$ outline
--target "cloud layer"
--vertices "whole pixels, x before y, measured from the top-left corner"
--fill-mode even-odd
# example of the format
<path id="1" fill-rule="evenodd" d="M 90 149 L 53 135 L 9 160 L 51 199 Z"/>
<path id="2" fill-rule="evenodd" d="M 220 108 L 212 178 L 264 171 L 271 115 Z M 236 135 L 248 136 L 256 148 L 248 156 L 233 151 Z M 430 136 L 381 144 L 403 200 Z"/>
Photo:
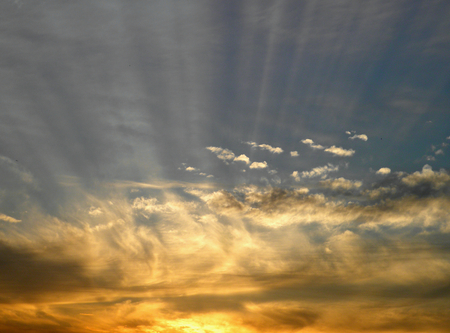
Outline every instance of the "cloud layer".
<path id="1" fill-rule="evenodd" d="M 23 217 L 22 225 L 40 221 L 33 230 L 19 231 L 14 223 L 5 223 L 0 236 L 2 323 L 0 327 L 13 332 L 32 327 L 35 331 L 78 332 L 115 329 L 120 332 L 145 330 L 183 332 L 188 328 L 201 331 L 216 330 L 251 332 L 290 332 L 307 328 L 312 332 L 339 332 L 343 320 L 351 332 L 379 325 L 401 331 L 417 325 L 430 332 L 444 332 L 448 326 L 448 309 L 444 305 L 450 276 L 449 253 L 445 238 L 450 231 L 448 182 L 443 171 L 436 172 L 425 166 L 422 172 L 396 176 L 383 188 L 391 187 L 389 193 L 375 184 L 364 190 L 361 182 L 341 178 L 319 181 L 321 188 L 344 193 L 352 191 L 352 202 L 304 188 L 284 189 L 243 184 L 230 190 L 201 188 L 190 185 L 158 190 L 151 195 L 142 190 L 118 192 L 103 199 L 87 194 L 76 208 L 64 207 L 65 215 L 58 218 L 39 213 L 35 208 L 33 215 Z M 408 194 L 407 188 L 419 187 L 426 181 L 437 193 L 420 197 Z M 380 189 L 377 199 L 369 204 L 365 198 Z M 349 308 L 359 320 L 351 322 L 348 312 Z M 404 312 L 405 296 L 411 311 Z M 366 309 L 377 307 L 377 316 Z M 432 312 L 441 314 L 429 321 Z M 325 304 L 317 304 L 317 299 L 327 300 Z M 425 309 L 420 304 L 431 302 Z M 336 168 L 329 165 L 323 169 Z"/>

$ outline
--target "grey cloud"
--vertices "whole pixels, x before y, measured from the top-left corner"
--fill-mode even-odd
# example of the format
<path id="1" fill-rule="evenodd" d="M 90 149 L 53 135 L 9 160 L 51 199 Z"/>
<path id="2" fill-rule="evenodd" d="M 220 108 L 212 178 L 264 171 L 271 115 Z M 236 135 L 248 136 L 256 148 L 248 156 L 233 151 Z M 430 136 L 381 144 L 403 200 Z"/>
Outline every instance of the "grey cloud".
<path id="1" fill-rule="evenodd" d="M 2 241 L 0 244 L 0 277 L 2 293 L 4 296 L 13 297 L 15 301 L 33 301 L 45 296 L 45 293 L 73 292 L 82 290 L 91 287 L 93 282 L 87 275 L 85 263 L 76 259 L 64 258 L 55 258 L 55 253 L 62 249 L 54 248 L 49 248 L 45 254 L 35 252 L 35 249 L 23 247 L 11 246 Z"/>

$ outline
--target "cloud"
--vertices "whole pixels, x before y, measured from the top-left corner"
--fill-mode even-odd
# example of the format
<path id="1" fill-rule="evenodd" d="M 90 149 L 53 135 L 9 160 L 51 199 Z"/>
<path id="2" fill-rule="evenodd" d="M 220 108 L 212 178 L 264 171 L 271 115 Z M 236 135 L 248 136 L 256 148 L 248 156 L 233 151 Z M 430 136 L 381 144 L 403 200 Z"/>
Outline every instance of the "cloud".
<path id="1" fill-rule="evenodd" d="M 435 155 L 444 155 L 444 153 L 442 149 L 437 149 L 439 150 L 435 151 Z"/>
<path id="2" fill-rule="evenodd" d="M 333 146 L 330 147 L 325 149 L 325 151 L 333 154 L 339 156 L 353 156 L 355 152 L 355 151 L 351 149 L 349 150 L 344 149 L 341 147 L 337 147 L 333 145 Z"/>
<path id="3" fill-rule="evenodd" d="M 267 150 L 272 153 L 277 154 L 281 154 L 283 151 L 283 149 L 279 147 L 273 147 L 267 144 L 257 144 L 256 142 L 250 141 L 248 142 L 244 142 L 249 145 L 253 148 L 257 148 L 258 147 L 262 149 L 263 150 Z"/>
<path id="4" fill-rule="evenodd" d="M 276 170 L 271 170 L 268 172 L 270 175 L 274 175 L 278 173 L 278 171 Z"/>
<path id="5" fill-rule="evenodd" d="M 314 144 L 313 140 L 309 139 L 305 139 L 300 141 L 305 144 L 310 146 L 313 149 L 324 149 L 324 147 L 322 145 Z"/>
<path id="6" fill-rule="evenodd" d="M 296 151 L 291 151 L 290 153 L 291 157 L 295 157 L 299 156 L 298 152 Z"/>
<path id="7" fill-rule="evenodd" d="M 218 147 L 217 147 L 210 146 L 205 148 L 210 151 L 217 155 L 218 158 L 224 161 L 234 160 L 235 156 L 235 155 L 231 150 L 225 149 Z"/>
<path id="8" fill-rule="evenodd" d="M 0 213 L 0 220 L 11 223 L 17 223 L 22 221 L 17 219 L 16 219 L 7 215 Z"/>
<path id="9" fill-rule="evenodd" d="M 188 166 L 187 168 L 186 166 L 186 171 L 191 172 L 193 172 L 199 170 L 193 167 Z"/>
<path id="10" fill-rule="evenodd" d="M 348 138 L 352 140 L 357 139 L 359 139 L 365 141 L 369 140 L 368 139 L 367 135 L 363 134 L 356 135 L 356 134 L 350 137 Z"/>
<path id="11" fill-rule="evenodd" d="M 295 181 L 299 182 L 301 178 L 300 177 L 298 171 L 293 171 L 293 172 L 290 176 L 294 178 L 295 180 Z"/>
<path id="12" fill-rule="evenodd" d="M 402 178 L 402 182 L 410 187 L 417 186 L 421 184 L 429 184 L 435 189 L 439 189 L 445 186 L 450 186 L 450 177 L 446 171 L 442 169 L 438 172 L 433 171 L 430 165 L 426 164 L 422 169 L 422 172 L 417 171 L 412 174 Z"/>
<path id="13" fill-rule="evenodd" d="M 450 202 L 449 196 L 434 196 L 424 199 L 412 196 L 366 203 L 355 193 L 355 202 L 350 204 L 340 198 L 328 197 L 305 188 L 283 189 L 267 186 L 243 185 L 229 191 L 188 187 L 172 190 L 167 186 L 137 198 L 121 197 L 96 198 L 90 195 L 84 204 L 86 209 L 64 209 L 64 219 L 35 213 L 29 221 L 39 221 L 35 230 L 19 234 L 16 226 L 7 224 L 0 234 L 0 292 L 2 301 L 0 331 L 19 332 L 29 327 L 38 332 L 52 331 L 82 333 L 88 326 L 91 330 L 110 331 L 122 326 L 129 330 L 180 331 L 190 329 L 199 331 L 227 329 L 231 332 L 245 331 L 290 332 L 304 328 L 332 331 L 344 319 L 343 304 L 360 318 L 371 321 L 368 306 L 377 306 L 377 320 L 369 322 L 371 326 L 382 321 L 383 325 L 394 325 L 400 320 L 414 321 L 418 315 L 421 321 L 433 312 L 433 324 L 438 320 L 440 311 L 446 311 L 449 273 L 448 250 L 439 232 L 450 232 L 448 209 Z M 339 178 L 319 183 L 339 189 L 357 186 L 357 182 Z M 406 296 L 411 298 L 408 309 L 414 314 L 405 319 L 402 305 Z M 423 310 L 422 304 L 426 300 L 444 304 L 435 308 Z M 101 209 L 104 213 L 94 218 L 83 218 L 91 210 Z M 84 221 L 80 224 L 70 224 L 66 220 Z M 378 305 L 389 301 L 393 308 Z M 362 330 L 364 325 L 360 323 L 353 327 Z M 319 306 L 316 299 L 324 300 Z"/>
<path id="14" fill-rule="evenodd" d="M 247 164 L 250 164 L 250 159 L 244 154 L 239 155 L 238 157 L 234 158 L 233 162 L 234 161 L 239 161 L 243 162 Z"/>
<path id="15" fill-rule="evenodd" d="M 336 172 L 339 170 L 339 166 L 334 165 L 330 163 L 327 163 L 329 164 L 321 167 L 316 167 L 314 168 L 310 171 L 304 171 L 301 173 L 301 177 L 308 178 L 312 178 L 322 176 L 320 177 L 325 178 L 327 176 L 329 172 Z"/>
<path id="16" fill-rule="evenodd" d="M 218 158 L 226 162 L 231 161 L 243 162 L 247 164 L 250 164 L 250 159 L 244 154 L 242 154 L 237 157 L 235 155 L 231 150 L 225 149 L 218 147 L 212 147 L 205 147 L 212 152 L 217 155 Z"/>
<path id="17" fill-rule="evenodd" d="M 353 134 L 349 131 L 344 132 L 349 135 Z"/>
<path id="18" fill-rule="evenodd" d="M 320 181 L 320 185 L 333 190 L 348 190 L 360 188 L 362 186 L 362 182 L 361 181 L 349 180 L 346 179 L 341 177 L 342 178 L 333 179 L 329 179 L 322 181 Z"/>
<path id="19" fill-rule="evenodd" d="M 386 167 L 382 167 L 384 168 L 380 168 L 376 173 L 377 174 L 386 175 L 390 173 L 391 173 L 391 169 Z"/>
<path id="20" fill-rule="evenodd" d="M 248 167 L 251 169 L 263 169 L 268 167 L 268 165 L 266 161 L 262 162 L 254 162 Z"/>
<path id="21" fill-rule="evenodd" d="M 103 214 L 103 212 L 101 208 L 99 207 L 92 207 L 94 206 L 90 207 L 88 214 L 92 216 L 99 216 Z"/>
<path id="22" fill-rule="evenodd" d="M 347 150 L 341 147 L 332 146 L 328 148 L 325 147 L 321 145 L 316 144 L 310 139 L 305 139 L 300 141 L 305 144 L 310 146 L 313 149 L 318 149 L 323 150 L 323 149 L 327 152 L 331 153 L 338 156 L 352 156 L 355 152 L 353 149 Z"/>

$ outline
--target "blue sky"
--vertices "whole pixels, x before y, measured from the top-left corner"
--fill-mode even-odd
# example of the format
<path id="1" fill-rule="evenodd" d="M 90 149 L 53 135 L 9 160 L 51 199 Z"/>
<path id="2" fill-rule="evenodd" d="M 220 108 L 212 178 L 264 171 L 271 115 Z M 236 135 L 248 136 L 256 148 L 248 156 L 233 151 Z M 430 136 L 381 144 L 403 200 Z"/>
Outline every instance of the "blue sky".
<path id="1" fill-rule="evenodd" d="M 338 332 L 387 332 L 445 332 L 449 328 L 448 297 L 449 262 L 450 126 L 450 5 L 445 1 L 115 1 L 43 1 L 19 0 L 0 3 L 0 253 L 1 265 L 0 330 L 19 333 L 21 326 L 40 331 L 69 332 L 142 332 L 146 330 L 178 332 Z M 372 319 L 367 307 L 377 308 L 378 317 Z M 353 310 L 354 316 L 342 310 L 343 306 Z M 116 312 L 125 313 L 119 321 Z"/>

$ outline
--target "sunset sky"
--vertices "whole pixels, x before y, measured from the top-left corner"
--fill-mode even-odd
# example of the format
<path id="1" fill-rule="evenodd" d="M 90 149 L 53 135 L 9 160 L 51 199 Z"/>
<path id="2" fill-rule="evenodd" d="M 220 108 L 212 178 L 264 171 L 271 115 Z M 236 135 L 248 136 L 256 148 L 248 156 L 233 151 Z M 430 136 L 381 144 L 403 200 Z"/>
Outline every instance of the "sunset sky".
<path id="1" fill-rule="evenodd" d="M 450 4 L 444 0 L 305 1 L 161 0 L 144 1 L 94 0 L 7 0 L 0 2 L 0 332 L 59 333 L 111 332 L 116 333 L 314 333 L 397 332 L 442 333 L 450 331 Z"/>

